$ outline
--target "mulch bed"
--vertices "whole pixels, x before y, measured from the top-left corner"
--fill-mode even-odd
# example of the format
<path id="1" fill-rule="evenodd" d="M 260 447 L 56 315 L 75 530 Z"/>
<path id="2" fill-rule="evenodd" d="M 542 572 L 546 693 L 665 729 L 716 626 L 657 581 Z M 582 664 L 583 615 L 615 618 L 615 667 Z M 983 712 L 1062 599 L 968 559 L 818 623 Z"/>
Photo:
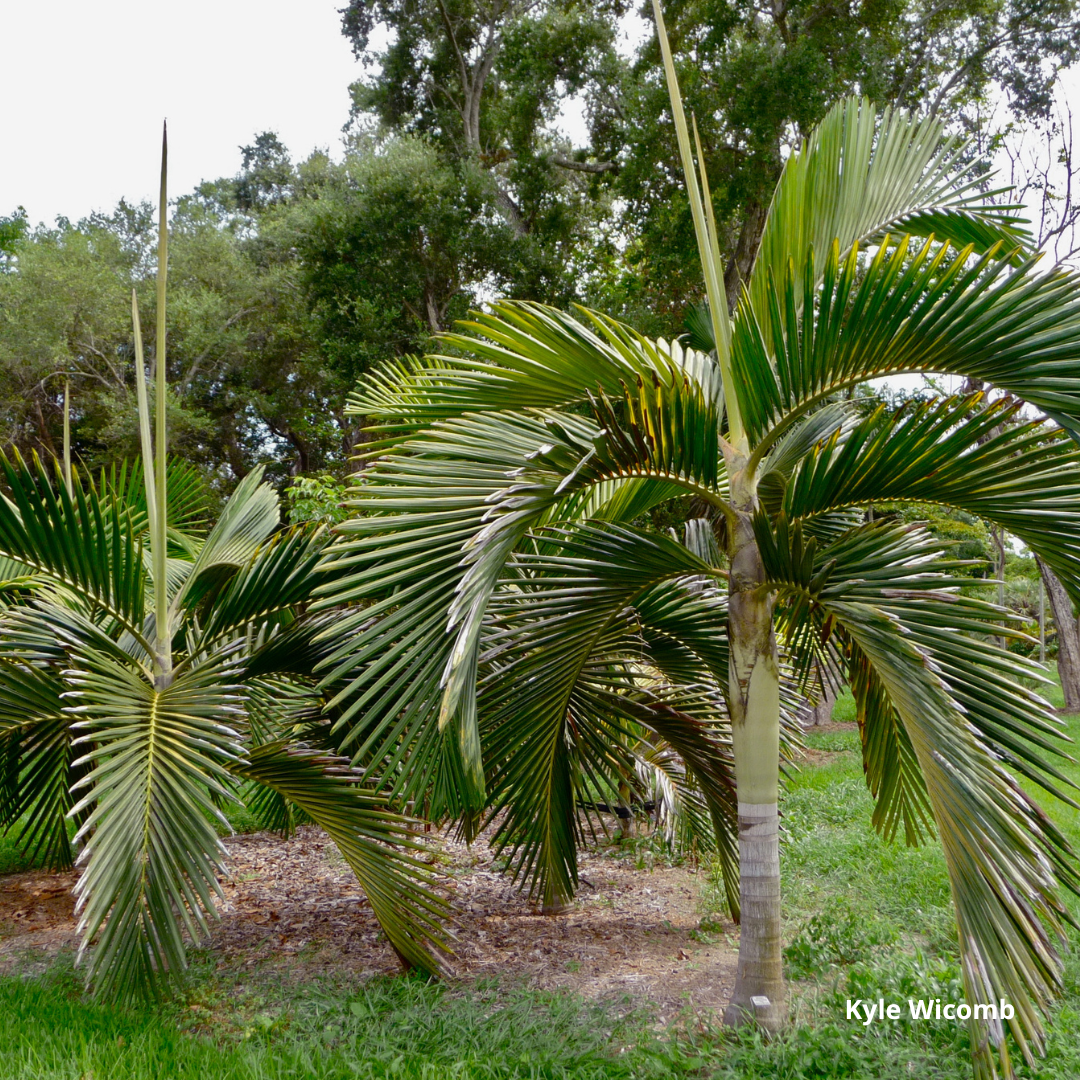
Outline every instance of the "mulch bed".
<path id="1" fill-rule="evenodd" d="M 581 887 L 573 905 L 557 916 L 545 916 L 500 871 L 484 836 L 469 846 L 442 836 L 432 841 L 457 915 L 451 930 L 454 955 L 449 958 L 450 979 L 468 981 L 494 976 L 543 989 L 567 988 L 590 998 L 656 1004 L 661 1023 L 688 1006 L 704 1013 L 722 1008 L 735 978 L 737 931 L 728 920 L 702 911 L 700 895 L 706 874 L 688 866 L 639 869 L 615 847 L 602 844 L 581 854 Z M 355 878 L 326 835 L 308 826 L 287 841 L 269 832 L 234 836 L 223 841 L 230 853 L 230 876 L 222 880 L 224 898 L 209 944 L 222 966 L 279 969 L 289 981 L 328 975 L 362 978 L 401 972 Z M 76 945 L 76 923 L 71 889 L 76 875 L 33 872 L 0 877 L 0 973 L 40 968 L 59 951 Z M 709 935 L 699 931 L 703 914 L 708 914 Z"/>

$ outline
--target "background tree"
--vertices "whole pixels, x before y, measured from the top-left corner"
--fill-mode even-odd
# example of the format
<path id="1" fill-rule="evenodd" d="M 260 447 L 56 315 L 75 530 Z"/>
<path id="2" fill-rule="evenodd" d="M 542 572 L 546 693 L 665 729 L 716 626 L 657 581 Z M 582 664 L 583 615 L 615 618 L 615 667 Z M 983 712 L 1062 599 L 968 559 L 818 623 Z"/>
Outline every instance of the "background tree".
<path id="1" fill-rule="evenodd" d="M 582 270 L 592 262 L 588 247 L 595 243 L 607 209 L 592 180 L 615 167 L 613 162 L 592 160 L 587 149 L 577 151 L 556 129 L 563 103 L 579 94 L 604 92 L 619 64 L 615 46 L 619 18 L 630 7 L 625 0 L 582 3 L 577 0 L 419 0 L 352 0 L 343 11 L 343 32 L 372 71 L 353 86 L 354 113 L 359 120 L 371 117 L 386 131 L 422 135 L 447 163 L 471 163 L 487 180 L 487 197 L 512 232 L 514 271 L 503 292 L 562 302 L 577 295 Z M 388 42 L 380 52 L 370 47 L 377 30 Z"/>
<path id="2" fill-rule="evenodd" d="M 836 100 L 852 92 L 920 114 L 941 117 L 954 132 L 982 133 L 984 149 L 991 155 L 1003 130 L 1012 122 L 1024 131 L 1051 119 L 1054 86 L 1060 69 L 1075 62 L 1080 42 L 1077 4 L 1068 0 L 1044 4 L 1018 0 L 975 0 L 943 5 L 922 0 L 838 5 L 820 0 L 762 5 L 733 0 L 679 0 L 669 5 L 668 22 L 687 109 L 697 117 L 712 192 L 729 306 L 735 306 L 740 282 L 747 280 L 757 251 L 766 210 L 785 159 Z M 593 152 L 602 159 L 618 161 L 619 171 L 606 178 L 626 205 L 620 228 L 629 241 L 620 273 L 589 299 L 610 311 L 616 302 L 644 328 L 670 333 L 701 289 L 688 210 L 678 195 L 679 175 L 675 135 L 665 113 L 666 91 L 657 75 L 659 57 L 655 35 L 649 34 L 617 84 L 588 100 Z M 1006 105 L 995 113 L 993 105 L 1000 95 Z"/>
<path id="3" fill-rule="evenodd" d="M 27 230 L 27 220 L 25 211 L 21 206 L 15 213 L 6 217 L 0 216 L 0 272 L 11 267 L 19 241 L 23 238 Z"/>
<path id="4" fill-rule="evenodd" d="M 359 139 L 340 167 L 324 161 L 317 177 L 309 167 L 302 196 L 264 225 L 268 234 L 286 237 L 299 251 L 303 284 L 325 362 L 350 384 L 375 360 L 420 350 L 430 335 L 447 328 L 478 302 L 478 287 L 506 281 L 513 268 L 512 232 L 497 219 L 492 222 L 482 174 L 468 162 L 453 166 L 441 160 L 433 147 L 420 138 L 401 136 L 382 141 Z"/>

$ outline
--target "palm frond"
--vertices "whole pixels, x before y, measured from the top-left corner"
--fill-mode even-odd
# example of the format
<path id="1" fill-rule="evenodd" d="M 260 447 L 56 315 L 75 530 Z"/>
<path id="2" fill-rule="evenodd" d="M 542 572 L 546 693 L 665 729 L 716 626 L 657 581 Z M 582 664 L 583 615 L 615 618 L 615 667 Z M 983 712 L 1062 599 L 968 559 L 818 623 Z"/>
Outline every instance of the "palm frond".
<path id="1" fill-rule="evenodd" d="M 1035 551 L 1062 579 L 1073 596 L 1080 600 L 1080 453 L 1073 442 L 1036 421 L 1020 422 L 1021 403 L 1002 401 L 987 404 L 981 394 L 960 398 L 944 398 L 888 413 L 882 408 L 861 422 L 842 440 L 835 438 L 814 447 L 794 472 L 784 492 L 783 511 L 792 520 L 886 500 L 915 500 L 957 507 L 1001 526 Z"/>
<path id="2" fill-rule="evenodd" d="M 203 599 L 208 592 L 249 562 L 280 525 L 279 501 L 276 492 L 262 480 L 263 469 L 260 465 L 245 476 L 227 503 L 221 515 L 195 556 L 183 584 L 171 599 L 170 606 L 174 613 Z"/>
<path id="3" fill-rule="evenodd" d="M 504 301 L 495 304 L 491 314 L 478 313 L 460 326 L 465 333 L 442 335 L 442 340 L 465 355 L 436 355 L 420 360 L 392 360 L 380 365 L 350 399 L 350 412 L 372 419 L 375 431 L 392 440 L 418 428 L 472 412 L 561 408 L 587 401 L 591 394 L 621 395 L 623 386 L 656 376 L 670 383 L 676 378 L 693 380 L 714 407 L 722 412 L 723 392 L 714 360 L 677 342 L 653 341 L 602 315 L 580 307 L 580 319 L 537 303 Z"/>
<path id="4" fill-rule="evenodd" d="M 6 830 L 21 823 L 20 845 L 32 860 L 40 860 L 50 867 L 66 869 L 73 864 L 66 817 L 72 805 L 69 789 L 73 781 L 70 717 L 64 714 L 62 695 L 66 688 L 50 669 L 0 658 L 0 825 Z"/>
<path id="5" fill-rule="evenodd" d="M 797 269 L 794 293 L 799 299 L 822 279 L 825 255 L 835 243 L 842 254 L 885 233 L 933 236 L 982 253 L 1003 242 L 1010 248 L 1031 246 L 1031 236 L 1015 213 L 1018 207 L 996 204 L 975 164 L 963 166 L 963 143 L 944 135 L 944 122 L 934 117 L 916 119 L 891 108 L 880 113 L 868 100 L 851 96 L 835 105 L 798 152 L 789 157 L 773 197 L 748 290 L 753 309 L 763 313 L 768 309 L 768 282 L 783 280 L 792 261 Z M 806 252 L 816 251 L 817 261 L 806 264 Z"/>
<path id="6" fill-rule="evenodd" d="M 1038 1011 L 1059 987 L 1060 973 L 1049 936 L 1071 919 L 1059 896 L 1059 881 L 1075 891 L 1080 885 L 1068 841 L 1000 766 L 1002 760 L 1066 800 L 1067 778 L 1045 761 L 1039 747 L 1063 753 L 1051 740 L 1060 730 L 1046 703 L 1019 682 L 1038 673 L 1036 666 L 974 635 L 1017 633 L 996 624 L 1006 612 L 958 591 L 971 581 L 948 573 L 959 565 L 937 558 L 942 546 L 922 532 L 883 524 L 865 526 L 819 553 L 782 519 L 774 529 L 761 517 L 756 530 L 769 578 L 800 600 L 802 615 L 817 636 L 835 634 L 849 658 L 852 687 L 858 700 L 867 776 L 878 802 L 875 824 L 889 835 L 902 823 L 910 842 L 926 831 L 928 806 L 943 845 L 957 911 L 965 988 L 971 1003 L 1008 998 L 1018 1009 L 1010 1027 L 1026 1056 L 1042 1046 L 1043 1030 Z M 1001 1025 L 972 1021 L 973 1041 L 986 1069 L 988 1043 L 1005 1053 Z"/>
<path id="7" fill-rule="evenodd" d="M 207 609 L 199 628 L 197 649 L 245 630 L 256 629 L 267 620 L 290 610 L 308 599 L 319 577 L 317 572 L 321 554 L 327 540 L 325 532 L 292 529 L 278 534 L 259 548 L 231 577 L 222 589 L 214 593 L 205 604 Z"/>
<path id="8" fill-rule="evenodd" d="M 221 819 L 210 795 L 228 799 L 231 786 L 227 767 L 242 755 L 237 736 L 228 725 L 238 713 L 240 702 L 225 657 L 195 668 L 179 669 L 172 684 L 159 692 L 141 673 L 112 659 L 87 652 L 75 657 L 68 677 L 78 743 L 89 750 L 75 763 L 90 768 L 79 788 L 86 791 L 74 810 L 90 812 L 78 835 L 86 842 L 79 861 L 86 864 L 76 889 L 79 901 L 81 953 L 90 949 L 89 976 L 98 987 L 122 1000 L 159 994 L 164 985 L 180 976 L 186 963 L 183 929 L 194 939 L 205 934 L 224 852 L 211 821 Z"/>
<path id="9" fill-rule="evenodd" d="M 864 270 L 854 247 L 844 260 L 836 243 L 823 257 L 824 277 L 818 294 L 799 282 L 792 266 L 766 284 L 763 308 L 741 305 L 733 342 L 733 365 L 739 378 L 748 427 L 758 442 L 754 458 L 760 458 L 791 425 L 841 391 L 874 377 L 906 372 L 933 372 L 975 377 L 1023 397 L 1067 429 L 1080 426 L 1080 378 L 1074 375 L 1080 351 L 1080 310 L 1075 301 L 1080 285 L 1080 275 L 1056 269 L 1038 274 L 1034 257 L 1013 266 L 997 247 L 976 258 L 969 247 L 956 251 L 930 240 L 913 252 L 906 236 L 894 244 L 886 237 Z M 814 260 L 814 251 L 804 254 L 805 268 Z"/>
<path id="10" fill-rule="evenodd" d="M 506 811 L 496 835 L 498 845 L 512 849 L 512 872 L 527 879 L 549 907 L 570 897 L 576 884 L 575 805 L 575 768 L 597 789 L 615 790 L 629 755 L 615 748 L 632 733 L 627 723 L 642 714 L 626 693 L 635 689 L 635 679 L 610 651 L 624 635 L 629 604 L 657 583 L 689 574 L 709 573 L 710 567 L 675 541 L 619 526 L 581 526 L 572 530 L 546 530 L 544 536 L 556 553 L 517 553 L 512 589 L 493 598 L 482 660 L 484 675 L 479 705 L 493 811 Z"/>
<path id="11" fill-rule="evenodd" d="M 364 714 L 346 741 L 360 756 L 381 746 L 396 764 L 407 745 L 411 769 L 398 775 L 399 792 L 415 781 L 426 786 L 442 754 L 443 741 L 425 730 L 437 709 L 442 729 L 455 729 L 469 791 L 462 797 L 479 804 L 483 787 L 473 690 L 483 616 L 507 558 L 529 529 L 548 519 L 554 507 L 576 491 L 634 475 L 657 485 L 674 483 L 720 501 L 716 445 L 718 417 L 691 383 L 685 408 L 673 387 L 651 379 L 625 391 L 630 418 L 621 428 L 606 398 L 596 409 L 610 419 L 606 430 L 585 416 L 497 413 L 441 422 L 376 460 L 361 476 L 355 504 L 369 513 L 340 527 L 343 539 L 330 548 L 323 570 L 338 575 L 320 606 L 367 600 L 371 605 L 346 616 L 334 633 L 351 636 L 326 663 L 328 687 L 349 680 L 332 701 L 343 709 L 343 725 Z"/>
<path id="12" fill-rule="evenodd" d="M 346 760 L 304 747 L 276 741 L 253 748 L 247 760 L 232 764 L 233 774 L 271 790 L 293 804 L 330 835 L 356 875 L 382 927 L 396 952 L 409 967 L 437 974 L 440 964 L 433 950 L 447 947 L 442 923 L 449 913 L 448 905 L 433 889 L 437 879 L 427 863 L 407 852 L 419 846 L 409 833 L 418 823 L 389 810 L 386 800 L 361 785 L 362 776 L 351 771 Z"/>
<path id="13" fill-rule="evenodd" d="M 61 585 L 85 603 L 114 619 L 137 638 L 141 638 L 144 603 L 144 579 L 141 551 L 128 518 L 105 500 L 74 471 L 71 494 L 58 476 L 51 478 L 40 459 L 28 464 L 16 453 L 12 460 L 0 453 L 0 471 L 12 496 L 0 501 L 0 554 Z"/>
<path id="14" fill-rule="evenodd" d="M 170 529 L 189 536 L 200 536 L 208 529 L 210 514 L 210 493 L 205 480 L 198 468 L 191 463 L 178 458 L 170 458 L 166 470 L 168 488 L 167 523 Z M 123 461 L 101 472 L 100 490 L 131 511 L 133 522 L 141 522 L 144 530 L 148 524 L 148 512 L 143 474 L 143 462 L 141 458 Z"/>

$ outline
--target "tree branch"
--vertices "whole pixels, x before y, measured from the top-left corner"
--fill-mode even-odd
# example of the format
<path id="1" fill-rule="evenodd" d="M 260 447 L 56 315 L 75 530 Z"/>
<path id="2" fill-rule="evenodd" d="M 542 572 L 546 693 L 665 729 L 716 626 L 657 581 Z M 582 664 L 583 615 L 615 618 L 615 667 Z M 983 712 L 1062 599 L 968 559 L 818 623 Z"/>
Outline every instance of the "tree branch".
<path id="1" fill-rule="evenodd" d="M 578 161 L 561 154 L 554 154 L 549 157 L 552 163 L 564 169 L 594 174 L 599 174 L 607 172 L 618 172 L 619 164 L 613 161 L 595 162 Z"/>

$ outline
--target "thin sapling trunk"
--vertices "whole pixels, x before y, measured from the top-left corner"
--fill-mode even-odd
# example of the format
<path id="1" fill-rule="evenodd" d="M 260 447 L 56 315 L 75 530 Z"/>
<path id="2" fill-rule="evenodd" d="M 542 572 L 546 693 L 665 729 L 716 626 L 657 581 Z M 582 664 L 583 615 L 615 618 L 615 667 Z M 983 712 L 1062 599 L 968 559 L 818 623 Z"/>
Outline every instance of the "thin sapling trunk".
<path id="1" fill-rule="evenodd" d="M 773 597 L 763 584 L 764 572 L 749 513 L 741 510 L 731 519 L 729 618 L 730 651 L 729 695 L 738 807 L 741 921 L 737 976 L 732 998 L 724 1013 L 724 1022 L 732 1026 L 754 1021 L 770 1033 L 779 1030 L 787 1019 L 782 963 L 778 816 L 779 767 L 779 666 L 773 620 Z"/>

